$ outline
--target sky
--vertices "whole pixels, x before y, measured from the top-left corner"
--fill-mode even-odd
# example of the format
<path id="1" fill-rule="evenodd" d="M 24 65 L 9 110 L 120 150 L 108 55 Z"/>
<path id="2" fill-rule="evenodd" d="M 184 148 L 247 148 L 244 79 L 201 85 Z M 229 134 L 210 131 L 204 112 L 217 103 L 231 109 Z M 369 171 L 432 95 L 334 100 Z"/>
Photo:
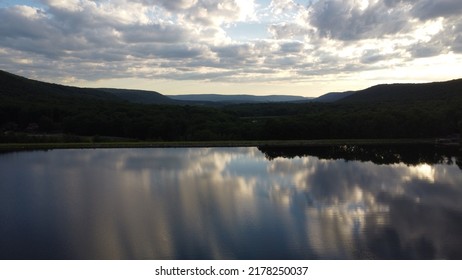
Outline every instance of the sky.
<path id="1" fill-rule="evenodd" d="M 382 83 L 445 81 L 462 77 L 462 0 L 219 0 L 0 0 L 0 69 L 31 78 L 51 82 L 86 87 L 111 87 L 153 90 L 165 94 L 215 93 L 264 95 L 271 94 L 316 96 L 335 91 L 355 90 Z"/>

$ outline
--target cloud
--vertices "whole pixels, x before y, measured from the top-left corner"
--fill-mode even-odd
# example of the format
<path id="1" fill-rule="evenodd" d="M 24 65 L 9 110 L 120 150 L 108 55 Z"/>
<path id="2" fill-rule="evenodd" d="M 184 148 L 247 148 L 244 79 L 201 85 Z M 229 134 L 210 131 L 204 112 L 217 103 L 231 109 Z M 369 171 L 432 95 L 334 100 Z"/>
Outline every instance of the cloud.
<path id="1" fill-rule="evenodd" d="M 453 23 L 446 29 L 445 30 L 447 33 L 442 33 L 441 35 L 442 39 L 445 43 L 447 45 L 456 53 L 462 53 L 462 19 L 457 18 L 459 19 L 455 19 Z"/>
<path id="2" fill-rule="evenodd" d="M 175 25 L 171 24 L 147 24 L 145 25 L 128 25 L 123 27 L 119 29 L 120 34 L 124 42 L 131 44 L 132 43 L 144 43 L 157 42 L 168 43 L 183 42 L 188 40 L 189 35 L 186 30 Z"/>
<path id="3" fill-rule="evenodd" d="M 41 6 L 13 6 L 0 8 L 0 49 L 8 57 L 0 59 L 0 68 L 33 77 L 38 77 L 38 65 L 46 68 L 40 73 L 50 73 L 40 78 L 59 82 L 59 77 L 66 80 L 69 76 L 83 80 L 106 79 L 118 77 L 163 78 L 200 80 L 204 78 L 215 81 L 276 81 L 283 80 L 301 81 L 326 75 L 361 73 L 383 67 L 410 65 L 413 59 L 437 57 L 441 55 L 462 53 L 462 31 L 461 2 L 457 0 L 430 1 L 426 0 L 326 0 L 310 1 L 304 6 L 293 0 L 252 1 L 242 0 L 197 0 L 193 1 L 175 0 L 101 1 L 79 0 L 66 1 L 56 0 L 40 0 Z M 252 36 L 252 30 L 259 30 L 258 35 Z M 238 32 L 249 32 L 239 37 Z"/>
<path id="4" fill-rule="evenodd" d="M 18 6 L 4 9 L 0 9 L 0 15 L 2 19 L 3 23 L 0 27 L 0 32 L 4 37 L 13 38 L 18 38 L 25 37 L 34 39 L 39 38 L 45 35 L 50 32 L 49 27 L 43 24 L 44 13 L 41 10 L 30 7 L 24 6 Z"/>
<path id="5" fill-rule="evenodd" d="M 194 7 L 199 2 L 196 0 L 143 0 L 142 3 L 146 5 L 154 5 L 159 4 L 163 6 L 165 8 L 170 11 L 176 11 L 176 12 L 185 10 Z"/>
<path id="6" fill-rule="evenodd" d="M 296 10 L 301 6 L 292 0 L 272 0 L 269 6 L 269 10 L 274 14 L 276 15 L 280 15 L 286 13 L 290 13 Z"/>
<path id="7" fill-rule="evenodd" d="M 438 45 L 427 45 L 423 43 L 418 43 L 409 50 L 411 54 L 414 58 L 431 57 L 442 53 L 444 46 Z"/>
<path id="8" fill-rule="evenodd" d="M 285 54 L 290 53 L 298 53 L 302 51 L 304 47 L 304 45 L 302 42 L 296 41 L 292 41 L 290 42 L 282 43 L 280 46 L 280 48 L 281 52 Z"/>
<path id="9" fill-rule="evenodd" d="M 194 22 L 202 23 L 207 25 L 210 24 L 218 24 L 227 23 L 235 21 L 240 21 L 252 18 L 254 12 L 253 1 L 235 0 L 213 1 L 207 0 L 209 1 L 203 0 L 205 1 L 198 1 L 198 3 L 188 10 L 187 18 Z"/>
<path id="10" fill-rule="evenodd" d="M 439 17 L 446 17 L 459 16 L 462 12 L 462 2 L 458 0 L 441 0 L 437 1 L 427 0 L 421 0 L 416 2 L 411 11 L 413 16 L 417 17 L 421 20 L 425 20 L 432 19 Z"/>
<path id="11" fill-rule="evenodd" d="M 220 1 L 206 0 L 162 0 L 158 1 L 148 0 L 142 0 L 141 3 L 147 6 L 160 6 L 169 12 L 176 14 L 179 18 L 202 25 L 208 25 L 212 24 L 219 25 L 223 23 L 227 23 L 237 21 L 241 21 L 254 18 L 255 5 L 254 0 L 224 0 Z"/>
<path id="12" fill-rule="evenodd" d="M 385 55 L 382 54 L 376 50 L 372 49 L 368 50 L 365 50 L 361 58 L 361 63 L 366 64 L 372 64 L 381 61 L 385 59 Z"/>
<path id="13" fill-rule="evenodd" d="M 313 35 L 314 28 L 313 30 L 312 28 L 295 23 L 291 23 L 283 22 L 284 23 L 279 23 L 270 25 L 268 29 L 270 34 L 272 34 L 275 39 L 291 39 L 299 37 L 303 37 L 309 35 Z"/>
<path id="14" fill-rule="evenodd" d="M 369 1 L 367 5 L 359 5 L 360 1 L 321 0 L 310 6 L 310 22 L 317 30 L 320 36 L 347 41 L 369 38 L 377 38 L 389 34 L 395 34 L 405 29 L 409 20 L 406 15 L 401 6 L 392 8 L 388 7 L 381 1 Z"/>
<path id="15" fill-rule="evenodd" d="M 452 49 L 454 52 L 458 53 L 462 53 L 462 35 L 459 34 L 454 40 L 453 42 Z"/>

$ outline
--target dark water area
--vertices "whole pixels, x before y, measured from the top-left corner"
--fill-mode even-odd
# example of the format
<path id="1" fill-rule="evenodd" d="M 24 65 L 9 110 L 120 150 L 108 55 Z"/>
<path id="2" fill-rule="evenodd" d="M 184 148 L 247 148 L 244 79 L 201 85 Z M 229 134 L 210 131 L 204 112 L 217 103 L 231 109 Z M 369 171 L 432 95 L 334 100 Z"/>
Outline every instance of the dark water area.
<path id="1" fill-rule="evenodd" d="M 397 146 L 350 146 L 303 148 L 178 148 L 138 149 L 90 149 L 35 151 L 0 154 L 0 259 L 462 259 L 462 179 L 461 158 L 458 152 L 437 149 L 430 145 L 409 147 Z"/>

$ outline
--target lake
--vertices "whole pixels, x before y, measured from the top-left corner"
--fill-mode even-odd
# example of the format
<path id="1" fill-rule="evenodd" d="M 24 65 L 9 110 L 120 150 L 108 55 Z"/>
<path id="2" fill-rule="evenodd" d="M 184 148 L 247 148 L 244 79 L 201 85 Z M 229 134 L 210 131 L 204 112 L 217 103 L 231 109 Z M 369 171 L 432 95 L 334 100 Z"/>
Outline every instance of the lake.
<path id="1" fill-rule="evenodd" d="M 321 148 L 163 148 L 141 149 L 82 149 L 16 152 L 0 154 L 0 259 L 462 259 L 462 160 L 458 153 L 441 152 L 432 147 L 373 147 L 339 146 Z"/>

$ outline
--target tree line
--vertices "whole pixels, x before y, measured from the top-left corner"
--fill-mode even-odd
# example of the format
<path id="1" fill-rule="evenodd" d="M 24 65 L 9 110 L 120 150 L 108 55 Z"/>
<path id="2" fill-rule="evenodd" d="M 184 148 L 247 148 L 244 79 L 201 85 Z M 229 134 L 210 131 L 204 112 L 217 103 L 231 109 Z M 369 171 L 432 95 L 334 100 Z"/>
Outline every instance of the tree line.
<path id="1" fill-rule="evenodd" d="M 30 140 L 33 135 L 47 135 L 60 134 L 68 136 L 58 141 L 76 141 L 72 136 L 107 137 L 119 137 L 128 139 L 158 141 L 202 141 L 225 140 L 305 140 L 313 139 L 426 138 L 442 137 L 462 132 L 462 98 L 405 102 L 329 103 L 309 103 L 299 104 L 289 103 L 243 104 L 216 107 L 181 105 L 149 105 L 107 100 L 101 100 L 68 96 L 48 98 L 45 96 L 24 98 L 13 95 L 0 95 L 0 142 L 17 142 Z"/>

